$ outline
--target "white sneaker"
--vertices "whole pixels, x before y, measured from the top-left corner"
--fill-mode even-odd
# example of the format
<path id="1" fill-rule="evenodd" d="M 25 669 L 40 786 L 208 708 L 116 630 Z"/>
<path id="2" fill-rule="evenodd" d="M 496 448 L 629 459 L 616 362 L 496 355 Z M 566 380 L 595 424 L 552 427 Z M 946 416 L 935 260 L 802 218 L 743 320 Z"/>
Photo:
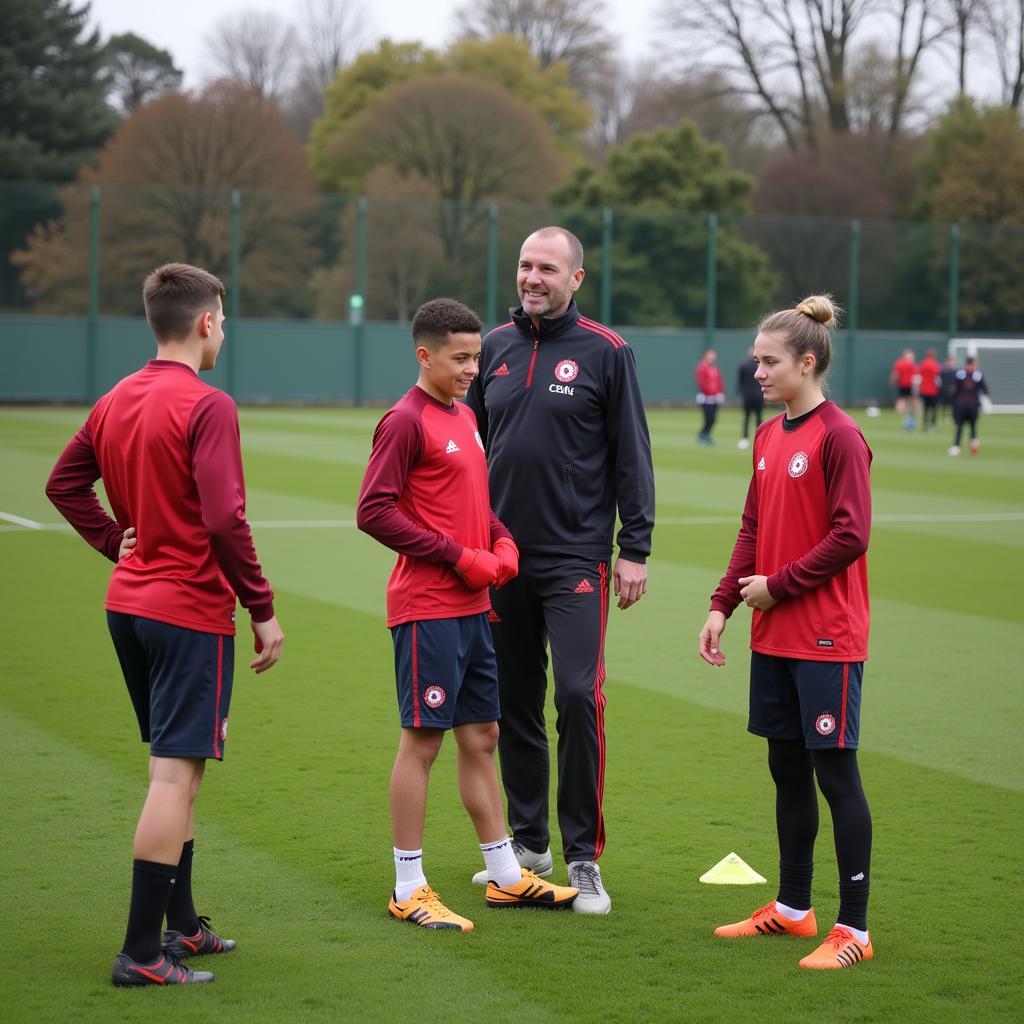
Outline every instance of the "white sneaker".
<path id="1" fill-rule="evenodd" d="M 599 866 L 593 862 L 573 862 L 568 865 L 570 886 L 578 889 L 579 893 L 573 904 L 573 912 L 584 914 L 607 915 L 611 909 L 611 898 L 603 887 Z"/>
<path id="2" fill-rule="evenodd" d="M 511 845 L 519 865 L 533 872 L 543 878 L 550 878 L 553 873 L 553 858 L 549 847 L 544 853 L 538 854 L 526 848 L 521 844 L 513 840 Z M 489 880 L 486 868 L 474 874 L 472 880 L 473 884 L 487 886 Z"/>
<path id="3" fill-rule="evenodd" d="M 749 439 L 745 438 L 741 438 L 737 443 L 737 447 L 744 450 L 749 448 L 750 444 Z"/>
<path id="4" fill-rule="evenodd" d="M 961 450 L 959 446 L 953 444 L 948 450 L 948 455 L 953 456 L 958 456 Z"/>

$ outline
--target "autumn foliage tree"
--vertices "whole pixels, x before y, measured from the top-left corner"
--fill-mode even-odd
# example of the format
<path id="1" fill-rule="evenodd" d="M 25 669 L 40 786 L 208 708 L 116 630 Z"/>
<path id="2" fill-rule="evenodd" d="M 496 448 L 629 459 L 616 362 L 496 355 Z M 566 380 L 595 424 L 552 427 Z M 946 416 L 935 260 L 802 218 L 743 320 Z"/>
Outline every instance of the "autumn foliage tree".
<path id="1" fill-rule="evenodd" d="M 592 119 L 589 108 L 569 85 L 567 65 L 557 62 L 542 69 L 523 40 L 505 36 L 482 41 L 464 40 L 453 45 L 446 53 L 439 53 L 416 43 L 396 44 L 384 39 L 375 50 L 361 54 L 326 91 L 324 116 L 313 126 L 310 142 L 310 163 L 320 187 L 334 191 L 350 191 L 364 176 L 365 167 L 356 168 L 348 158 L 345 144 L 351 124 L 361 115 L 382 119 L 395 90 L 406 83 L 421 83 L 425 88 L 428 80 L 454 75 L 460 76 L 469 97 L 458 100 L 460 109 L 472 106 L 476 99 L 490 106 L 490 116 L 500 116 L 500 111 L 493 107 L 495 89 L 531 108 L 539 118 L 532 126 L 535 135 L 530 145 L 538 150 L 541 160 L 553 144 L 569 159 L 579 155 L 581 135 Z M 443 191 L 444 181 L 437 181 L 436 198 L 462 198 Z M 506 130 L 501 120 L 493 120 L 491 134 L 500 134 Z M 510 198 L 498 190 L 485 198 Z M 518 131 L 515 122 L 509 130 Z M 411 96 L 416 89 L 402 95 Z"/>
<path id="2" fill-rule="evenodd" d="M 141 279 L 155 266 L 173 259 L 200 265 L 228 281 L 230 268 L 231 210 L 229 190 L 240 189 L 241 312 L 251 315 L 303 313 L 309 303 L 303 269 L 314 259 L 307 226 L 313 211 L 312 182 L 301 147 L 288 130 L 275 105 L 237 84 L 220 82 L 197 95 L 168 94 L 134 111 L 102 150 L 96 169 L 85 168 L 63 194 L 64 217 L 36 228 L 25 249 L 13 256 L 40 312 L 79 313 L 86 309 L 89 251 L 89 186 L 102 186 L 100 306 L 105 312 L 136 313 L 141 310 Z"/>
<path id="3" fill-rule="evenodd" d="M 723 215 L 717 234 L 718 306 L 727 323 L 748 323 L 770 303 L 775 279 L 761 250 L 741 240 L 732 217 L 749 212 L 749 196 L 754 184 L 752 177 L 729 168 L 723 146 L 706 143 L 693 123 L 684 120 L 674 128 L 637 134 L 624 144 L 610 148 L 604 169 L 585 164 L 577 169 L 572 180 L 553 194 L 553 202 L 574 207 L 610 207 L 618 210 L 615 221 L 613 311 L 619 322 L 659 325 L 703 323 L 706 310 L 707 214 Z M 600 210 L 589 213 L 578 209 L 565 212 L 566 222 L 582 236 L 599 235 L 592 225 Z"/>

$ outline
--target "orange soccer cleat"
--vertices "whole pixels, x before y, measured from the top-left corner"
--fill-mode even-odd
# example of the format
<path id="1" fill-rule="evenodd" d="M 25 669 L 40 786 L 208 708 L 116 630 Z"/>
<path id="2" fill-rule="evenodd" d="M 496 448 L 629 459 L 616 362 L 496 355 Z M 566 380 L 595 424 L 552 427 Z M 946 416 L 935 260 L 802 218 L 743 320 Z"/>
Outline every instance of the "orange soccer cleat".
<path id="1" fill-rule="evenodd" d="M 755 911 L 751 917 L 742 921 L 716 928 L 714 934 L 720 937 L 732 938 L 763 935 L 789 935 L 799 937 L 817 936 L 817 926 L 813 909 L 809 910 L 803 920 L 795 921 L 786 917 L 776 910 L 775 900 L 767 905 Z"/>
<path id="2" fill-rule="evenodd" d="M 521 881 L 512 886 L 499 887 L 492 881 L 488 882 L 485 900 L 488 906 L 501 908 L 530 906 L 548 909 L 570 908 L 578 895 L 578 891 L 575 887 L 558 886 L 543 879 L 533 872 L 523 868 Z"/>
<path id="3" fill-rule="evenodd" d="M 811 969 L 836 969 L 845 968 L 873 958 L 873 948 L 869 939 L 866 944 L 862 943 L 845 927 L 837 925 L 828 935 L 823 943 L 810 954 L 799 961 L 799 967 Z"/>
<path id="4" fill-rule="evenodd" d="M 427 884 L 413 892 L 408 900 L 396 901 L 393 894 L 389 902 L 389 914 L 393 917 L 425 928 L 437 930 L 472 931 L 474 927 L 473 922 L 456 914 L 444 905 L 439 895 Z"/>

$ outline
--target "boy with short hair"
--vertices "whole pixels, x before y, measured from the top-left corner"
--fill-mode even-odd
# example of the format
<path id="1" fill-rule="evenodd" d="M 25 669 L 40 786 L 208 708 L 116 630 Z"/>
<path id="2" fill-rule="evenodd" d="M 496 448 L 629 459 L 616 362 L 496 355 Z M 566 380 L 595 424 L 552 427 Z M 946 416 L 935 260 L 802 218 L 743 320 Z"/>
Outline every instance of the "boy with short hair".
<path id="1" fill-rule="evenodd" d="M 250 665 L 258 674 L 272 667 L 279 658 L 284 638 L 274 613 L 273 594 L 259 567 L 245 515 L 245 496 L 236 407 L 228 395 L 200 381 L 197 372 L 213 368 L 223 340 L 223 284 L 206 270 L 172 262 L 154 271 L 145 281 L 143 296 L 148 321 L 157 341 L 157 356 L 97 401 L 85 423 L 60 455 L 46 486 L 47 496 L 85 540 L 115 563 L 105 601 L 109 629 L 137 717 L 142 740 L 150 743 L 149 790 L 135 833 L 132 896 L 124 946 L 115 963 L 111 979 L 116 986 L 191 984 L 213 981 L 213 973 L 190 970 L 180 962 L 185 957 L 231 951 L 236 942 L 219 938 L 196 913 L 191 890 L 195 802 L 208 758 L 223 759 L 232 683 L 236 596 L 250 613 L 258 657 Z M 92 485 L 102 477 L 114 519 L 102 507 Z M 160 937 L 165 913 L 169 930 Z"/>
<path id="2" fill-rule="evenodd" d="M 391 916 L 427 928 L 471 932 L 474 923 L 448 910 L 423 873 L 422 844 L 429 773 L 447 729 L 456 736 L 460 796 L 474 823 L 489 880 L 485 898 L 488 906 L 570 907 L 578 894 L 576 888 L 554 886 L 518 865 L 505 825 L 494 758 L 500 717 L 495 657 L 487 617 L 490 610 L 489 585 L 499 587 L 518 574 L 518 551 L 510 534 L 490 509 L 486 460 L 474 413 L 461 401 L 479 370 L 481 323 L 475 313 L 452 299 L 434 299 L 419 308 L 411 325 L 419 372 L 417 383 L 379 422 L 359 499 L 356 525 L 399 555 L 387 587 L 387 626 L 392 630 L 402 733 L 390 785 L 396 883 L 388 908 Z"/>

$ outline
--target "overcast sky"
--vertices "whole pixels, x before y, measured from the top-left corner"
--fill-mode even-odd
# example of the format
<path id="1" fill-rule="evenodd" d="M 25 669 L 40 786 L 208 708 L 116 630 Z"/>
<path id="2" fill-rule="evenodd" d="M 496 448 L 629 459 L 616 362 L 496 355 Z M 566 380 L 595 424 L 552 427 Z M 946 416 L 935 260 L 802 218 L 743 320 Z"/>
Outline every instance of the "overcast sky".
<path id="1" fill-rule="evenodd" d="M 191 89 L 206 79 L 204 40 L 210 29 L 224 14 L 246 9 L 271 10 L 291 21 L 297 6 L 293 0 L 141 0 L 91 0 L 92 23 L 99 26 L 104 36 L 131 31 L 172 54 L 178 67 L 185 71 L 185 86 Z M 396 41 L 418 40 L 433 46 L 443 46 L 454 34 L 454 13 L 462 4 L 462 0 L 388 0 L 376 4 L 363 0 L 375 38 L 389 37 Z M 607 0 L 607 7 L 612 17 L 611 27 L 620 38 L 624 54 L 635 58 L 649 49 L 652 15 L 657 0 Z"/>

